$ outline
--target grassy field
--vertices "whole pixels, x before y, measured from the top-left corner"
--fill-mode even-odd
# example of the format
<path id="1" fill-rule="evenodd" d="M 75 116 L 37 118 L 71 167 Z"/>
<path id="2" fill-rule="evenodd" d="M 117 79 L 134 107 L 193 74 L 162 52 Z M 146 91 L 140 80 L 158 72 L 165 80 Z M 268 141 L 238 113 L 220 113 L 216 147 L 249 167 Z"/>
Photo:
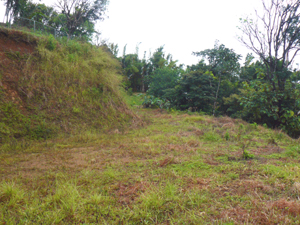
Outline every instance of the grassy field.
<path id="1" fill-rule="evenodd" d="M 300 153 L 299 140 L 292 139 L 283 133 L 245 122 L 225 117 L 215 118 L 208 116 L 175 112 L 162 112 L 158 109 L 141 109 L 137 107 L 136 112 L 144 122 L 121 130 L 116 129 L 106 133 L 87 132 L 77 135 L 25 144 L 21 150 L 0 152 L 0 224 L 300 224 L 300 177 L 299 165 Z M 129 101 L 132 106 L 140 100 L 134 95 Z"/>

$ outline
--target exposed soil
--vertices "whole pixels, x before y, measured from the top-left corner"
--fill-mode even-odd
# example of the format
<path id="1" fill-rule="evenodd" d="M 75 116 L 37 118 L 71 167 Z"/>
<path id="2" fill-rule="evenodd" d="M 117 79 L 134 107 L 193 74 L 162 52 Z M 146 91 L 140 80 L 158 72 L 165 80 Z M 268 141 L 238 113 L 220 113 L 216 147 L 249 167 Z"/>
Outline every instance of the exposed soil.
<path id="1" fill-rule="evenodd" d="M 0 80 L 0 85 L 5 91 L 5 97 L 11 101 L 17 104 L 22 108 L 23 102 L 20 94 L 18 88 L 18 79 L 22 76 L 25 62 L 25 58 L 34 53 L 37 41 L 24 38 L 25 34 L 21 32 L 12 30 L 0 29 L 0 74 L 2 77 L 2 83 Z"/>

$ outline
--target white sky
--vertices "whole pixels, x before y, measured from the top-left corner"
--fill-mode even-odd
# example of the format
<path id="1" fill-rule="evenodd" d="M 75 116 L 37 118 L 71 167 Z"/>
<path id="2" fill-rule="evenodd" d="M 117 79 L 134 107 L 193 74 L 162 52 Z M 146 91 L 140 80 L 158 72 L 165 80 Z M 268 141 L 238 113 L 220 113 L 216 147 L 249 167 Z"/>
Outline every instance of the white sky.
<path id="1" fill-rule="evenodd" d="M 228 48 L 234 49 L 236 53 L 246 56 L 249 51 L 239 43 L 236 37 L 239 33 L 237 26 L 239 26 L 239 18 L 244 17 L 254 12 L 254 8 L 261 8 L 261 0 L 178 0 L 110 0 L 108 7 L 107 17 L 104 21 L 97 24 L 97 28 L 102 34 L 101 39 L 114 43 L 119 45 L 119 54 L 122 54 L 124 45 L 127 44 L 127 49 L 126 53 L 135 53 L 136 45 L 141 41 L 139 54 L 141 58 L 144 51 L 153 52 L 159 47 L 163 45 L 166 53 L 173 55 L 173 60 L 177 60 L 181 63 L 188 65 L 195 64 L 201 59 L 192 55 L 192 51 L 200 51 L 214 47 L 215 40 L 218 40 Z M 0 4 L 0 20 L 3 20 L 4 14 L 3 0 Z M 50 6 L 54 4 L 56 0 L 40 1 Z"/>

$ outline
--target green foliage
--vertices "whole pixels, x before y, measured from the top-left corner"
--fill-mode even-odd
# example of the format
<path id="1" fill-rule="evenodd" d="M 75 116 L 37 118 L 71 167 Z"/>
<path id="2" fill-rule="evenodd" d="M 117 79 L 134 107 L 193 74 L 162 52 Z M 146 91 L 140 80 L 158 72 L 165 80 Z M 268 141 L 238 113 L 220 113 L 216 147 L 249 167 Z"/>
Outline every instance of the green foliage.
<path id="1" fill-rule="evenodd" d="M 214 142 L 218 142 L 222 139 L 220 137 L 217 133 L 210 131 L 208 132 L 206 132 L 203 136 L 203 137 L 205 141 Z"/>
<path id="2" fill-rule="evenodd" d="M 227 130 L 224 136 L 224 137 L 227 142 L 230 138 L 230 134 L 228 132 Z"/>
<path id="3" fill-rule="evenodd" d="M 181 70 L 182 65 L 176 66 L 177 61 L 173 61 L 170 54 L 166 56 L 163 50 L 163 46 L 157 49 L 153 54 L 153 55 L 146 59 L 146 53 L 145 51 L 143 59 L 139 59 L 138 52 L 138 44 L 137 47 L 137 54 L 126 54 L 126 46 L 125 44 L 123 55 L 123 57 L 118 59 L 121 61 L 125 78 L 125 82 L 127 89 L 132 88 L 133 92 L 146 92 L 150 87 L 151 91 L 150 95 L 154 95 L 157 97 L 162 97 L 161 92 L 157 93 L 158 89 L 155 85 L 160 85 L 164 90 L 170 87 L 173 88 L 175 80 L 178 79 L 179 75 L 182 71 Z M 109 45 L 110 50 L 113 54 L 115 46 L 112 43 L 111 45 Z"/>
<path id="4" fill-rule="evenodd" d="M 295 112 L 300 111 L 300 91 L 299 93 L 300 87 L 298 81 L 299 78 L 293 73 L 287 70 L 281 71 L 277 71 L 279 81 L 275 84 L 266 79 L 265 73 L 263 69 L 258 68 L 257 71 L 258 75 L 258 79 L 248 82 L 243 82 L 243 90 L 241 93 L 241 104 L 244 108 L 244 115 L 245 119 L 255 121 L 262 124 L 266 124 L 270 127 L 274 128 L 276 127 L 282 129 L 295 138 L 300 135 L 300 122 L 298 116 Z M 279 84 L 284 80 L 285 84 L 283 86 Z"/>
<path id="5" fill-rule="evenodd" d="M 24 125 L 26 124 L 26 120 L 25 116 L 21 113 L 17 106 L 11 102 L 6 103 L 6 102 L 0 100 L 0 142 L 1 142 L 10 137 L 18 137 L 23 136 L 26 131 Z"/>
<path id="6" fill-rule="evenodd" d="M 53 35 L 49 35 L 48 38 L 48 42 L 46 46 L 47 49 L 51 51 L 55 50 L 57 43 L 57 42 L 54 37 Z"/>
<path id="7" fill-rule="evenodd" d="M 169 89 L 173 88 L 176 86 L 179 79 L 180 71 L 166 67 L 164 68 L 159 68 L 154 71 L 151 76 L 151 82 L 149 86 L 150 86 L 147 92 L 149 95 L 153 95 L 160 98 L 167 98 L 170 96 L 166 95 L 166 90 Z"/>
<path id="8" fill-rule="evenodd" d="M 241 105 L 240 100 L 240 95 L 236 94 L 232 94 L 228 97 L 223 97 L 224 105 L 220 107 L 225 108 L 224 110 L 228 116 L 232 117 L 233 118 L 241 118 L 242 114 L 243 108 Z"/>
<path id="9" fill-rule="evenodd" d="M 72 38 L 79 37 L 85 40 L 91 40 L 92 35 L 96 33 L 95 26 L 96 22 L 104 19 L 104 15 L 108 1 L 104 0 L 97 0 L 92 2 L 86 1 L 79 1 L 71 0 L 58 2 L 55 8 L 44 5 L 46 4 L 34 3 L 28 0 L 20 0 L 16 1 L 12 0 L 7 0 L 5 4 L 6 6 L 6 13 L 7 21 L 11 20 L 14 16 L 14 23 L 23 26 L 28 26 L 29 21 L 17 18 L 19 16 L 23 18 L 31 19 L 48 26 L 53 27 L 58 31 L 57 35 L 72 37 Z"/>
<path id="10" fill-rule="evenodd" d="M 201 111 L 211 113 L 212 111 L 214 98 L 213 93 L 215 82 L 214 78 L 211 72 L 205 71 L 205 66 L 203 63 L 199 63 L 198 68 L 192 71 L 187 74 L 183 74 L 182 78 L 178 81 L 178 85 L 176 85 L 174 89 L 170 89 L 166 90 L 166 98 L 170 99 L 172 106 L 182 110 L 185 110 L 191 108 L 195 109 L 192 111 Z"/>
<path id="11" fill-rule="evenodd" d="M 152 95 L 145 95 L 144 98 L 144 100 L 142 104 L 145 108 L 156 108 L 165 109 L 169 109 L 170 105 L 170 103 L 169 101 L 165 99 L 161 99 Z"/>
<path id="12" fill-rule="evenodd" d="M 143 64 L 141 60 L 139 60 L 138 55 L 134 54 L 129 54 L 125 56 L 124 56 L 122 60 L 122 65 L 125 77 L 129 80 L 127 88 L 131 88 L 133 92 L 138 92 L 142 91 L 143 82 L 144 82 L 142 75 L 142 72 Z"/>
<path id="13" fill-rule="evenodd" d="M 239 70 L 240 66 L 238 62 L 242 55 L 235 54 L 234 50 L 226 48 L 223 44 L 220 45 L 217 40 L 213 49 L 209 49 L 199 52 L 192 53 L 197 56 L 200 56 L 209 61 L 208 70 L 211 71 L 215 78 L 218 82 L 213 94 L 215 98 L 213 105 L 213 115 L 215 115 L 217 109 L 217 105 L 219 97 L 221 85 L 222 81 L 226 80 L 230 80 L 231 82 L 235 79 L 236 75 Z M 223 94 L 223 97 L 229 96 L 233 92 L 226 93 L 226 90 Z"/>
<path id="14" fill-rule="evenodd" d="M 197 65 L 188 66 L 184 73 L 180 68 L 172 68 L 165 66 L 171 64 L 166 64 L 167 60 L 158 60 L 159 58 L 163 59 L 163 54 L 162 49 L 158 49 L 152 60 L 155 69 L 151 78 L 153 83 L 150 83 L 149 93 L 159 97 L 163 97 L 169 100 L 172 106 L 172 107 L 183 110 L 200 111 L 212 114 L 219 113 L 226 113 L 226 107 L 223 107 L 223 99 L 218 97 L 220 95 L 227 97 L 237 91 L 236 73 L 237 73 L 239 66 L 238 60 L 240 56 L 233 52 L 233 50 L 228 49 L 223 45 L 216 43 L 215 48 L 196 53 L 194 54 L 208 59 L 210 65 L 206 65 L 204 61 L 200 61 Z M 216 111 L 220 108 L 220 112 Z"/>
<path id="15" fill-rule="evenodd" d="M 298 146 L 294 146 L 292 147 L 291 147 L 288 149 L 287 150 L 285 153 L 286 156 L 294 158 L 299 158 L 300 154 L 300 147 Z"/>
<path id="16" fill-rule="evenodd" d="M 254 154 L 251 154 L 249 151 L 245 150 L 243 152 L 243 159 L 248 160 L 249 159 L 253 159 L 254 158 Z"/>
<path id="17" fill-rule="evenodd" d="M 298 72 L 292 70 L 292 64 L 300 48 L 299 41 L 299 23 L 300 15 L 294 12 L 298 12 L 300 6 L 299 2 L 278 1 L 271 1 L 270 4 L 263 4 L 263 15 L 256 14 L 257 18 L 240 19 L 241 25 L 240 30 L 244 35 L 239 40 L 258 56 L 260 61 L 254 64 L 252 63 L 253 57 L 248 57 L 245 66 L 244 73 L 246 80 L 243 87 L 241 102 L 244 108 L 249 114 L 244 116 L 249 120 L 265 123 L 270 127 L 276 127 L 285 130 L 291 137 L 299 137 L 300 133 L 300 121 L 295 112 L 300 111 L 299 92 L 299 76 Z M 273 27 L 281 27 L 274 31 Z M 259 25 L 264 23 L 264 27 Z M 256 79 L 247 79 L 251 77 Z"/>

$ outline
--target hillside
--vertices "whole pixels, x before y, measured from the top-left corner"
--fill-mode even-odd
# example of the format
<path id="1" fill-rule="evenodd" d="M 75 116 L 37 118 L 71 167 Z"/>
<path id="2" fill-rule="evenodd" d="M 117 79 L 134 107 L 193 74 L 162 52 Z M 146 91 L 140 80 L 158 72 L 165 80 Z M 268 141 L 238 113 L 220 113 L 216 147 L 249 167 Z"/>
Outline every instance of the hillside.
<path id="1" fill-rule="evenodd" d="M 119 63 L 104 47 L 97 47 L 90 44 L 69 40 L 55 40 L 53 36 L 45 37 L 37 37 L 30 34 L 1 28 L 0 33 L 0 96 L 0 143 L 9 142 L 16 139 L 34 140 L 39 139 L 46 139 L 63 133 L 72 134 L 88 130 L 102 131 L 116 128 L 121 129 L 122 126 L 137 116 L 124 104 Z"/>

